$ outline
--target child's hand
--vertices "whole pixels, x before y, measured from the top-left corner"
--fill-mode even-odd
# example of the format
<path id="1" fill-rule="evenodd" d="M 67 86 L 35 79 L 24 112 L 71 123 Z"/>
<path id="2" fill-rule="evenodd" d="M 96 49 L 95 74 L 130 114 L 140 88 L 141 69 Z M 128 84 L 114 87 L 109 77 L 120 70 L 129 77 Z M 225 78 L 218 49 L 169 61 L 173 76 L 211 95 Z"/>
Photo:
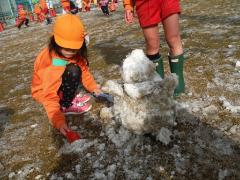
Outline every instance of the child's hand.
<path id="1" fill-rule="evenodd" d="M 97 89 L 94 90 L 93 95 L 96 96 L 94 95 L 98 95 L 103 92 L 101 90 L 100 88 L 100 85 L 97 85 Z"/>
<path id="2" fill-rule="evenodd" d="M 76 132 L 72 131 L 66 124 L 65 122 L 59 129 L 59 130 L 67 139 L 69 143 L 71 143 L 75 141 L 80 139 L 80 135 Z"/>
<path id="3" fill-rule="evenodd" d="M 129 24 L 133 23 L 133 11 L 129 10 L 125 10 L 125 21 L 128 25 Z"/>
<path id="4" fill-rule="evenodd" d="M 71 130 L 66 124 L 65 122 L 59 129 L 60 132 L 65 136 L 66 136 L 66 132 L 71 131 Z"/>

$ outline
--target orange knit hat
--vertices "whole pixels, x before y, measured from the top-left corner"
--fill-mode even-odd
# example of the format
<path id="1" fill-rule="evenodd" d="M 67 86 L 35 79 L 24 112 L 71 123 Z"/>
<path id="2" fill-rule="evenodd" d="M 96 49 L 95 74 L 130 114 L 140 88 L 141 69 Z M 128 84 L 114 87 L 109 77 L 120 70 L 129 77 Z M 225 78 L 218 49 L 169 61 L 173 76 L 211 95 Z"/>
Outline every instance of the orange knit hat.
<path id="1" fill-rule="evenodd" d="M 69 14 L 64 14 L 66 15 L 59 16 L 56 20 L 53 30 L 54 39 L 59 46 L 66 48 L 75 49 L 79 49 L 81 48 L 84 41 L 85 30 L 83 25 L 79 17 L 75 15 Z"/>

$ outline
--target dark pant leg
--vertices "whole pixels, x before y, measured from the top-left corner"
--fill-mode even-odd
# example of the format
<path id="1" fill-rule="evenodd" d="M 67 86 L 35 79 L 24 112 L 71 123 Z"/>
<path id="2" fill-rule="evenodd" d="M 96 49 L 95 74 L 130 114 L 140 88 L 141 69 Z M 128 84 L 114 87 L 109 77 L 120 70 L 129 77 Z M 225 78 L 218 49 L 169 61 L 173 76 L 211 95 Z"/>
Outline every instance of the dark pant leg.
<path id="1" fill-rule="evenodd" d="M 104 8 L 105 14 L 109 15 L 108 6 L 104 6 Z"/>
<path id="2" fill-rule="evenodd" d="M 105 14 L 104 6 L 101 6 L 101 9 L 104 14 Z"/>
<path id="3" fill-rule="evenodd" d="M 80 79 L 82 74 L 80 67 L 75 64 L 72 63 L 67 65 L 65 70 L 62 76 L 62 83 L 59 89 L 58 94 L 60 94 L 60 105 L 67 108 L 71 106 L 72 105 L 72 101 L 74 98 L 75 97 L 76 91 L 80 83 Z"/>
<path id="4" fill-rule="evenodd" d="M 29 21 L 30 20 L 26 18 L 25 20 L 25 24 L 28 28 L 29 24 L 28 26 Z"/>
<path id="5" fill-rule="evenodd" d="M 46 18 L 46 22 L 47 26 L 49 24 L 51 24 L 51 20 L 50 17 L 47 16 Z"/>
<path id="6" fill-rule="evenodd" d="M 18 27 L 19 30 L 25 21 L 23 20 L 21 20 L 17 27 Z"/>

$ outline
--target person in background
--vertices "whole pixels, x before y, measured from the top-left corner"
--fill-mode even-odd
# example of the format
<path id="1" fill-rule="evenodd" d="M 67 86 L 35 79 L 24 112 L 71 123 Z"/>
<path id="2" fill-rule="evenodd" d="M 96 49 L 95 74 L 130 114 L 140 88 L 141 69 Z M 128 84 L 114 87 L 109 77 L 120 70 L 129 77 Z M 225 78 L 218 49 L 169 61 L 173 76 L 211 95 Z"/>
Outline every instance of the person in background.
<path id="1" fill-rule="evenodd" d="M 64 114 L 81 114 L 90 110 L 92 106 L 87 102 L 90 100 L 90 96 L 86 95 L 81 96 L 76 92 L 80 84 L 88 91 L 94 95 L 98 99 L 113 102 L 112 96 L 107 94 L 102 93 L 99 86 L 96 83 L 92 75 L 89 71 L 89 62 L 87 56 L 87 48 L 85 42 L 85 29 L 79 17 L 71 14 L 65 14 L 57 18 L 53 28 L 53 35 L 50 39 L 48 46 L 39 53 L 35 61 L 31 87 L 32 97 L 43 105 L 46 111 L 51 124 L 63 134 L 67 138 L 70 143 L 80 138 L 80 136 L 77 132 L 73 132 L 67 124 L 65 119 Z"/>
<path id="2" fill-rule="evenodd" d="M 46 0 L 39 0 L 41 7 L 42 12 L 41 12 L 43 16 L 44 16 L 46 20 L 46 24 L 49 25 L 47 24 L 51 24 L 51 20 L 49 16 L 49 10 L 47 5 Z"/>
<path id="3" fill-rule="evenodd" d="M 70 11 L 70 0 L 61 0 L 61 2 L 63 10 L 63 14 L 69 13 Z"/>
<path id="4" fill-rule="evenodd" d="M 90 11 L 91 1 L 89 0 L 83 0 L 83 3 L 85 11 L 86 12 Z"/>
<path id="5" fill-rule="evenodd" d="M 70 0 L 70 12 L 73 14 L 77 14 L 78 12 L 78 8 L 73 1 Z"/>
<path id="6" fill-rule="evenodd" d="M 108 16 L 109 14 L 108 5 L 109 1 L 107 0 L 99 0 L 99 4 L 103 13 L 103 14 Z"/>
<path id="7" fill-rule="evenodd" d="M 20 4 L 16 7 L 18 7 L 18 22 L 19 22 L 17 26 L 20 31 L 22 25 L 25 24 L 26 27 L 29 27 L 28 22 L 29 24 L 29 19 L 26 17 L 28 13 L 28 11 L 24 10 L 24 6 L 21 4 Z"/>
<path id="8" fill-rule="evenodd" d="M 0 32 L 4 31 L 4 26 L 2 21 L 0 21 Z"/>
<path id="9" fill-rule="evenodd" d="M 48 0 L 47 3 L 47 5 L 49 12 L 50 17 L 56 17 L 56 12 L 54 8 L 53 1 L 52 0 Z"/>
<path id="10" fill-rule="evenodd" d="M 163 26 L 165 38 L 169 47 L 169 52 L 168 57 L 169 59 L 170 69 L 172 73 L 176 73 L 178 77 L 178 84 L 175 90 L 174 94 L 177 95 L 185 91 L 185 85 L 184 81 L 183 72 L 184 57 L 182 44 L 180 34 L 179 22 L 180 6 L 179 0 L 151 0 L 147 1 L 137 0 L 135 2 L 132 0 L 123 0 L 125 11 L 125 20 L 128 25 L 133 22 L 134 5 L 136 6 L 136 10 L 140 25 L 142 29 L 144 36 L 146 44 L 146 51 L 148 58 L 156 64 L 156 69 L 162 78 L 164 78 L 164 71 L 163 60 L 159 52 L 160 37 L 158 24 L 161 22 Z"/>
<path id="11" fill-rule="evenodd" d="M 116 11 L 117 6 L 117 2 L 116 4 L 115 0 L 112 0 L 110 4 L 109 3 L 109 8 L 110 12 L 112 12 Z"/>
<path id="12" fill-rule="evenodd" d="M 34 5 L 34 13 L 36 14 L 37 18 L 37 22 L 43 22 L 45 18 L 43 14 L 42 15 L 42 10 L 40 5 L 41 4 L 37 3 L 35 4 Z"/>
<path id="13" fill-rule="evenodd" d="M 76 0 L 77 5 L 79 12 L 82 12 L 82 0 Z"/>

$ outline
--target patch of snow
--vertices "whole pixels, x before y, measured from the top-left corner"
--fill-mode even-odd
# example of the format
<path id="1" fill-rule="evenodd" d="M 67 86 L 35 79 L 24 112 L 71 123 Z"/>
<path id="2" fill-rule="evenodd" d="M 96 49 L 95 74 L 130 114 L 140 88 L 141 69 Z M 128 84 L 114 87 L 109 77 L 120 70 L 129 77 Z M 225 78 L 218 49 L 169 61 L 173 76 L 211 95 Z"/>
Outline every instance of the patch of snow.
<path id="1" fill-rule="evenodd" d="M 228 102 L 224 96 L 220 96 L 222 97 L 219 97 L 219 99 L 223 104 L 224 107 L 228 110 L 233 113 L 240 113 L 240 106 L 235 106 L 231 105 L 229 101 Z"/>
<path id="2" fill-rule="evenodd" d="M 171 140 L 172 132 L 166 128 L 164 128 L 164 127 L 160 129 L 160 131 L 157 136 L 157 140 L 161 141 L 163 144 L 168 145 L 169 144 Z"/>
<path id="3" fill-rule="evenodd" d="M 95 141 L 91 141 L 84 139 L 79 139 L 81 140 L 74 141 L 74 142 L 70 144 L 68 143 L 64 144 L 64 146 L 59 150 L 59 154 L 67 154 L 76 153 L 80 153 L 84 151 L 95 144 L 96 143 L 96 139 Z"/>

